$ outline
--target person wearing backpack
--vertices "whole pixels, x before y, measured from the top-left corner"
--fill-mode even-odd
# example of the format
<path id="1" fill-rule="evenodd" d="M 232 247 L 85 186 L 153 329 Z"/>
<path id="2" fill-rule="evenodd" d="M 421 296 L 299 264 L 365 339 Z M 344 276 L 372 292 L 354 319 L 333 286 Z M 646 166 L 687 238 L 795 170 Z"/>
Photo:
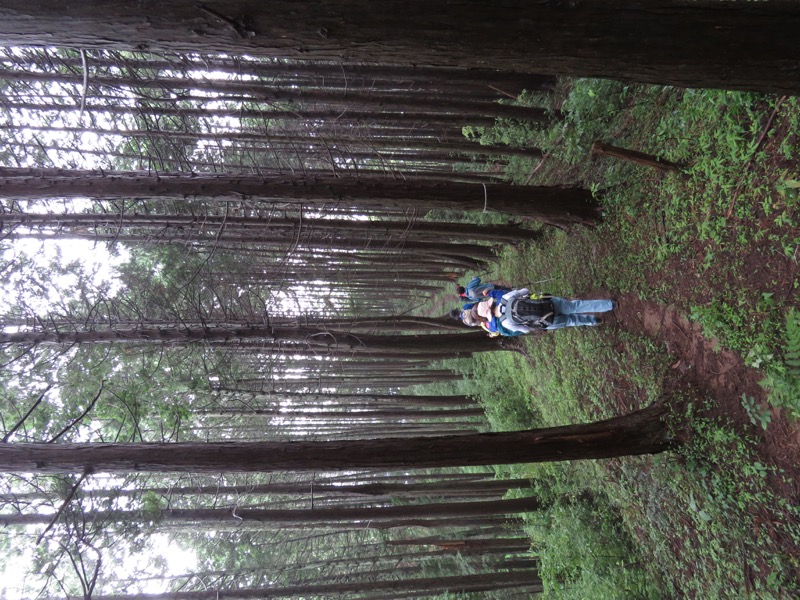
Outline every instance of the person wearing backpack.
<path id="1" fill-rule="evenodd" d="M 546 294 L 542 295 L 531 295 L 527 287 L 522 289 L 505 292 L 497 290 L 489 291 L 487 295 L 492 299 L 491 311 L 503 329 L 517 333 L 527 333 L 538 330 L 553 330 L 569 327 L 598 325 L 603 321 L 591 313 L 603 313 L 615 309 L 615 302 L 606 299 L 592 300 L 570 300 Z"/>
<path id="2" fill-rule="evenodd" d="M 503 336 L 507 336 L 511 337 L 521 335 L 526 332 L 518 332 L 507 330 L 491 312 L 490 308 L 493 302 L 492 298 L 487 298 L 486 302 L 466 304 L 461 308 L 451 309 L 450 316 L 455 319 L 460 321 L 465 325 L 469 327 L 479 327 L 483 329 L 492 337 Z M 489 309 L 487 312 L 481 309 Z"/>
<path id="3" fill-rule="evenodd" d="M 461 299 L 465 300 L 469 303 L 474 303 L 488 300 L 488 293 L 491 291 L 501 290 L 507 293 L 511 288 L 491 283 L 481 283 L 480 277 L 474 276 L 467 285 L 466 287 L 458 285 L 456 289 L 457 294 Z M 463 307 L 467 308 L 466 303 Z"/>

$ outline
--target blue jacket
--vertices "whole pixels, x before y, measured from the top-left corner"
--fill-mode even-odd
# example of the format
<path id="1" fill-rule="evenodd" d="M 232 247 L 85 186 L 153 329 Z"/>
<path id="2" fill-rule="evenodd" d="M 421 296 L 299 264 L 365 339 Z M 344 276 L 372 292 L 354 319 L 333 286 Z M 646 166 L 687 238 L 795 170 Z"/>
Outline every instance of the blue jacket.
<path id="1" fill-rule="evenodd" d="M 489 297 L 483 294 L 484 291 L 489 292 L 496 290 L 505 290 L 504 294 L 511 289 L 507 288 L 490 283 L 481 283 L 480 277 L 474 276 L 465 287 L 465 292 L 464 297 L 471 302 L 478 302 L 486 300 Z"/>

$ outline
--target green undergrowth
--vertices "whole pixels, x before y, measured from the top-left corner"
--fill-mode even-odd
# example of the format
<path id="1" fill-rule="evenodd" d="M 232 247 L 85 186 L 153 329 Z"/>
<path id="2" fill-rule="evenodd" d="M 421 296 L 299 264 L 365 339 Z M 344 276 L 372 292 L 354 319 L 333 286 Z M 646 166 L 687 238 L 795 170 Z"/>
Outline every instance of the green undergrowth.
<path id="1" fill-rule="evenodd" d="M 702 399 L 681 392 L 670 396 L 677 412 L 685 445 L 672 454 L 597 461 L 577 461 L 497 467 L 499 477 L 530 477 L 533 491 L 550 509 L 525 516 L 525 527 L 539 556 L 547 598 L 632 598 L 693 597 L 714 598 L 781 598 L 794 589 L 790 574 L 800 568 L 797 555 L 786 551 L 800 543 L 797 509 L 773 492 L 769 480 L 783 476 L 756 460 L 752 441 L 734 432 L 726 423 L 706 418 Z M 485 404 L 493 430 L 514 430 L 593 421 L 648 406 L 662 397 L 670 358 L 649 340 L 620 330 L 595 328 L 524 337 L 526 357 L 516 353 L 486 353 L 462 363 L 463 370 L 479 374 L 472 391 Z"/>
<path id="2" fill-rule="evenodd" d="M 675 110 L 663 116 L 654 136 L 667 149 L 666 158 L 686 165 L 685 176 L 664 178 L 659 196 L 667 232 L 657 249 L 659 259 L 692 255 L 698 278 L 714 285 L 700 286 L 704 295 L 691 300 L 690 316 L 702 325 L 707 336 L 717 338 L 721 344 L 742 354 L 750 366 L 764 370 L 771 405 L 785 409 L 792 418 L 800 417 L 797 370 L 786 362 L 794 339 L 792 324 L 795 317 L 787 300 L 799 283 L 795 276 L 792 281 L 758 278 L 751 283 L 747 276 L 788 259 L 796 264 L 800 237 L 796 229 L 798 205 L 797 142 L 793 134 L 800 119 L 800 105 L 797 100 L 760 95 L 707 90 L 687 90 L 681 96 Z M 767 118 L 779 117 L 783 126 L 766 127 Z"/>
<path id="3" fill-rule="evenodd" d="M 527 515 L 525 529 L 540 549 L 540 569 L 546 597 L 582 600 L 588 598 L 661 598 L 660 590 L 648 577 L 631 537 L 624 535 L 615 510 L 605 502 L 583 502 L 556 504 L 546 512 Z"/>
<path id="4" fill-rule="evenodd" d="M 632 85 L 596 80 L 566 81 L 556 102 L 565 120 L 537 130 L 502 121 L 492 130 L 470 132 L 485 142 L 537 145 L 549 153 L 545 161 L 516 159 L 508 164 L 507 179 L 522 185 L 579 184 L 595 190 L 605 216 L 597 227 L 571 231 L 544 229 L 541 242 L 505 249 L 493 274 L 488 279 L 561 295 L 634 293 L 642 298 L 674 306 L 702 326 L 705 335 L 738 352 L 749 366 L 762 370 L 770 404 L 791 417 L 800 417 L 800 319 L 794 294 L 800 241 L 796 226 L 800 187 L 798 165 L 799 101 L 753 94 Z M 485 406 L 493 429 L 506 430 L 587 422 L 633 411 L 666 397 L 683 444 L 674 452 L 648 457 L 498 467 L 498 476 L 530 477 L 534 491 L 551 509 L 526 517 L 526 528 L 539 555 L 547 598 L 797 598 L 800 533 L 798 511 L 779 490 L 792 488 L 785 475 L 760 461 L 753 440 L 714 413 L 707 400 L 691 390 L 674 390 L 673 356 L 649 340 L 611 326 L 521 337 L 525 354 L 485 353 L 461 365 L 475 377 L 473 392 Z M 666 173 L 612 159 L 587 156 L 593 140 L 651 154 L 684 165 L 680 173 Z M 758 427 L 770 427 L 770 409 L 745 396 L 741 403 Z M 783 278 L 764 276 L 783 268 Z"/>
<path id="5" fill-rule="evenodd" d="M 564 119 L 536 128 L 507 120 L 479 132 L 486 142 L 536 145 L 548 152 L 546 160 L 524 159 L 509 164 L 506 174 L 510 181 L 537 185 L 576 184 L 595 189 L 605 216 L 597 228 L 577 234 L 550 234 L 541 246 L 549 250 L 544 254 L 523 254 L 502 263 L 498 276 L 509 282 L 532 282 L 536 288 L 566 294 L 602 289 L 634 293 L 643 298 L 677 306 L 702 326 L 707 336 L 746 357 L 748 365 L 763 370 L 770 403 L 797 418 L 800 400 L 786 391 L 795 389 L 796 372 L 786 361 L 789 309 L 797 305 L 800 240 L 797 224 L 800 201 L 800 138 L 800 99 L 716 90 L 683 90 L 662 86 L 631 85 L 602 79 L 565 80 L 550 105 L 561 110 Z M 660 157 L 682 166 L 680 173 L 665 173 L 616 159 L 589 156 L 594 140 Z M 524 103 L 544 100 L 523 98 Z"/>
<path id="6" fill-rule="evenodd" d="M 693 412 L 695 404 L 689 403 L 685 421 L 691 426 L 687 443 L 671 455 L 654 457 L 643 466 L 622 460 L 615 471 L 615 483 L 609 493 L 624 515 L 624 521 L 634 527 L 639 541 L 657 570 L 661 584 L 670 597 L 726 598 L 794 598 L 799 590 L 794 575 L 800 566 L 795 549 L 799 540 L 798 510 L 775 492 L 769 479 L 785 477 L 758 461 L 753 441 L 735 432 L 729 425 Z"/>

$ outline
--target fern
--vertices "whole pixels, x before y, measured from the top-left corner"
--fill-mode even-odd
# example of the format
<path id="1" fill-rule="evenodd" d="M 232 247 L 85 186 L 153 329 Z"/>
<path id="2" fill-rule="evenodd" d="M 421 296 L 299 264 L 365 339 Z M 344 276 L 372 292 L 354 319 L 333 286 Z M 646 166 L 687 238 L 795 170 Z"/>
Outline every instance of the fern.
<path id="1" fill-rule="evenodd" d="M 786 319 L 786 345 L 784 357 L 784 362 L 786 363 L 788 374 L 796 378 L 800 378 L 800 313 L 792 308 L 788 313 Z"/>
<path id="2" fill-rule="evenodd" d="M 800 419 L 800 313 L 792 308 L 786 315 L 786 332 L 783 363 L 775 366 L 768 370 L 765 379 L 761 381 L 761 385 L 768 390 L 768 400 L 771 405 L 786 409 L 791 419 Z"/>

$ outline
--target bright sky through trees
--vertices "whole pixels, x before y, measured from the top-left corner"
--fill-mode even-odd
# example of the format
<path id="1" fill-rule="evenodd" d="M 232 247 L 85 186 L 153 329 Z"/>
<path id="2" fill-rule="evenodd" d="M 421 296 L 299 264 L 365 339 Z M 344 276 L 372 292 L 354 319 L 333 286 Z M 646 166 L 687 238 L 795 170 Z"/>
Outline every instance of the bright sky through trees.
<path id="1" fill-rule="evenodd" d="M 14 245 L 3 250 L 3 261 L 10 263 L 26 263 L 30 267 L 24 271 L 14 272 L 0 281 L 0 311 L 6 312 L 23 297 L 30 306 L 41 314 L 45 314 L 54 306 L 64 304 L 82 291 L 91 295 L 92 289 L 80 289 L 80 282 L 89 280 L 95 290 L 103 289 L 106 295 L 113 296 L 119 289 L 117 266 L 127 260 L 128 252 L 120 246 L 114 254 L 108 252 L 105 244 L 95 244 L 81 240 L 61 241 L 18 240 Z M 32 276 L 33 271 L 43 274 L 49 274 L 46 281 L 38 281 Z M 85 276 L 79 278 L 78 272 Z"/>
<path id="2" fill-rule="evenodd" d="M 544 109 L 496 102 L 529 83 L 549 89 L 554 78 L 430 69 L 311 64 L 241 57 L 20 49 L 0 51 L 0 135 L 8 141 L 0 155 L 4 189 L 0 297 L 4 334 L 53 334 L 49 340 L 29 343 L 7 337 L 0 351 L 9 366 L 0 377 L 6 442 L 128 442 L 350 440 L 476 432 L 485 416 L 470 397 L 452 390 L 416 397 L 413 386 L 461 379 L 461 375 L 432 361 L 458 353 L 501 348 L 483 335 L 462 343 L 458 325 L 438 314 L 415 317 L 412 312 L 435 291 L 494 259 L 493 242 L 535 238 L 538 233 L 518 225 L 491 225 L 493 212 L 484 211 L 481 223 L 464 223 L 457 215 L 472 191 L 479 210 L 490 197 L 497 205 L 529 210 L 528 193 L 512 199 L 483 164 L 473 165 L 475 153 L 484 158 L 495 151 L 461 135 L 465 118 L 492 122 L 496 113 L 543 120 Z M 345 574 L 358 582 L 396 578 L 390 567 L 406 552 L 430 553 L 434 571 L 443 573 L 493 571 L 501 553 L 456 560 L 431 550 L 384 547 L 378 531 L 337 518 L 319 532 L 255 522 L 215 523 L 216 513 L 229 521 L 236 510 L 381 510 L 395 501 L 386 494 L 361 493 L 365 485 L 386 485 L 410 504 L 429 503 L 429 490 L 462 500 L 502 497 L 488 470 L 463 491 L 438 473 L 417 477 L 401 472 L 294 473 L 274 475 L 134 475 L 116 480 L 98 475 L 2 477 L 3 516 L 21 531 L 2 561 L 6 597 L 110 594 L 336 582 Z M 453 515 L 453 536 L 472 526 L 477 536 L 507 521 L 489 507 L 488 514 L 464 523 Z M 569 194 L 594 219 L 587 190 L 556 190 L 555 218 L 574 219 L 559 203 Z M 539 149 L 516 148 L 507 155 L 540 155 Z M 427 210 L 454 207 L 428 221 Z M 179 185 L 165 192 L 159 184 L 174 180 Z M 91 336 L 70 344 L 68 334 Z M 352 490 L 331 483 L 341 476 Z M 146 183 L 134 192 L 125 181 Z M 391 536 L 413 535 L 404 526 Z"/>

